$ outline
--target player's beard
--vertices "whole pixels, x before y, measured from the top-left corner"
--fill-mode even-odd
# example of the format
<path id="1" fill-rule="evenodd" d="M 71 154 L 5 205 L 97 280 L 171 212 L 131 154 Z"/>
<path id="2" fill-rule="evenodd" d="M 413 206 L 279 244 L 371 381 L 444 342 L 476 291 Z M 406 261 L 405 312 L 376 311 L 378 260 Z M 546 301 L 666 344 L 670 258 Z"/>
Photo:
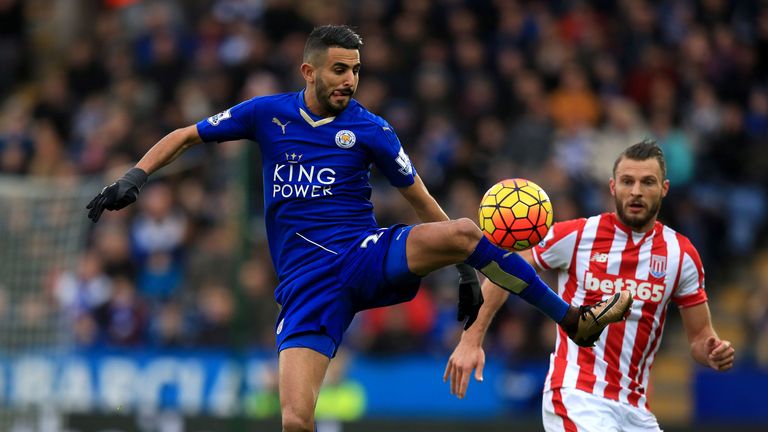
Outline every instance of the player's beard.
<path id="1" fill-rule="evenodd" d="M 615 198 L 617 214 L 620 221 L 632 229 L 637 230 L 643 229 L 649 222 L 657 217 L 661 206 L 661 198 L 656 200 L 646 207 L 646 211 L 637 215 L 630 215 L 625 210 L 625 205 L 629 205 L 632 201 L 628 199 L 625 203 L 622 203 L 618 197 Z"/>
<path id="2" fill-rule="evenodd" d="M 339 90 L 343 94 L 349 96 L 349 99 L 343 98 L 340 102 L 336 103 L 333 102 L 333 92 L 320 77 L 316 77 L 315 91 L 316 97 L 325 112 L 334 116 L 342 112 L 348 105 L 352 95 L 354 94 L 354 88 L 349 88 Z"/>

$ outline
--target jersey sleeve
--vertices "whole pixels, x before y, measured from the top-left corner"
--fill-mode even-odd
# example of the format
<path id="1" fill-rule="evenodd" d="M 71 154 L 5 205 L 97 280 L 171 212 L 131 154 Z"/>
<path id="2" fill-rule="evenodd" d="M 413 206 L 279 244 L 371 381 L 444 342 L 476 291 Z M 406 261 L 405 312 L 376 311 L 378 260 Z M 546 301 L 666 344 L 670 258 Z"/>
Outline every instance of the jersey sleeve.
<path id="1" fill-rule="evenodd" d="M 392 186 L 399 187 L 404 187 L 412 185 L 417 174 L 409 158 L 405 152 L 397 136 L 391 126 L 377 126 L 378 130 L 374 135 L 374 141 L 371 146 L 374 162 L 375 164 L 387 178 Z"/>
<path id="2" fill-rule="evenodd" d="M 681 236 L 680 244 L 681 246 L 681 259 L 679 280 L 672 299 L 679 307 L 691 307 L 703 303 L 707 301 L 707 296 L 704 289 L 705 285 L 705 278 L 703 266 L 699 255 L 697 251 L 693 246 L 688 239 Z"/>
<path id="3" fill-rule="evenodd" d="M 243 102 L 219 113 L 198 122 L 197 127 L 198 133 L 204 142 L 222 142 L 243 139 L 254 139 L 256 133 L 255 128 L 255 112 L 258 106 L 258 98 L 254 98 Z"/>
<path id="4" fill-rule="evenodd" d="M 583 229 L 586 219 L 577 219 L 555 223 L 541 242 L 532 249 L 533 258 L 539 268 L 546 270 L 557 268 L 567 269 L 570 265 L 575 250 L 579 232 Z"/>

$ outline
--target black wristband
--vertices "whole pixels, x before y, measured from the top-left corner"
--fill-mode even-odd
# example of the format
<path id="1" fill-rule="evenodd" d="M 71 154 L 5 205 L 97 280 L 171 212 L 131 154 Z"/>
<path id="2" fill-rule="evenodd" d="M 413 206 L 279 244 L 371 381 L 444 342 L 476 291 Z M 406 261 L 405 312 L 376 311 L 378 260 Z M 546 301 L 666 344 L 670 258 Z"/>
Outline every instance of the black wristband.
<path id="1" fill-rule="evenodd" d="M 123 175 L 121 179 L 126 181 L 136 187 L 140 190 L 146 182 L 148 178 L 148 174 L 143 170 L 137 167 L 133 167 Z"/>

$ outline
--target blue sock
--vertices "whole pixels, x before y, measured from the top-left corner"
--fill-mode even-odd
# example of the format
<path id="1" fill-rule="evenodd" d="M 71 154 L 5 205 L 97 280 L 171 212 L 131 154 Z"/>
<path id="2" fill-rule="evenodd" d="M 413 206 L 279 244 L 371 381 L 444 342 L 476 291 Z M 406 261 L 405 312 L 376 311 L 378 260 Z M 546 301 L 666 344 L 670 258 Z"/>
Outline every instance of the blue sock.
<path id="1" fill-rule="evenodd" d="M 511 292 L 518 295 L 529 303 L 535 306 L 558 323 L 562 320 L 570 306 L 543 282 L 536 273 L 535 269 L 516 253 L 504 250 L 494 245 L 483 236 L 471 255 L 466 259 L 465 263 L 473 267 L 482 273 L 494 283 Z"/>

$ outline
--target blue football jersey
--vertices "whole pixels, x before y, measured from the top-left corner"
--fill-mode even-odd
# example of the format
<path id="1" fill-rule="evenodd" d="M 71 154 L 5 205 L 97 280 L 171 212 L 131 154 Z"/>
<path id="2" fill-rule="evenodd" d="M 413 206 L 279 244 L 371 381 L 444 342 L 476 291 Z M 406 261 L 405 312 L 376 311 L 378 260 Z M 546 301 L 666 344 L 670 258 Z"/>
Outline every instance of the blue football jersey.
<path id="1" fill-rule="evenodd" d="M 405 187 L 413 184 L 415 172 L 392 127 L 384 120 L 368 111 L 353 99 L 345 110 L 335 117 L 320 118 L 312 114 L 304 102 L 304 91 L 293 93 L 256 97 L 197 123 L 198 133 L 205 142 L 247 139 L 257 142 L 261 150 L 265 204 L 266 229 L 273 262 L 281 281 L 307 267 L 337 256 L 364 232 L 377 226 L 371 201 L 370 168 L 374 163 L 394 187 Z"/>

